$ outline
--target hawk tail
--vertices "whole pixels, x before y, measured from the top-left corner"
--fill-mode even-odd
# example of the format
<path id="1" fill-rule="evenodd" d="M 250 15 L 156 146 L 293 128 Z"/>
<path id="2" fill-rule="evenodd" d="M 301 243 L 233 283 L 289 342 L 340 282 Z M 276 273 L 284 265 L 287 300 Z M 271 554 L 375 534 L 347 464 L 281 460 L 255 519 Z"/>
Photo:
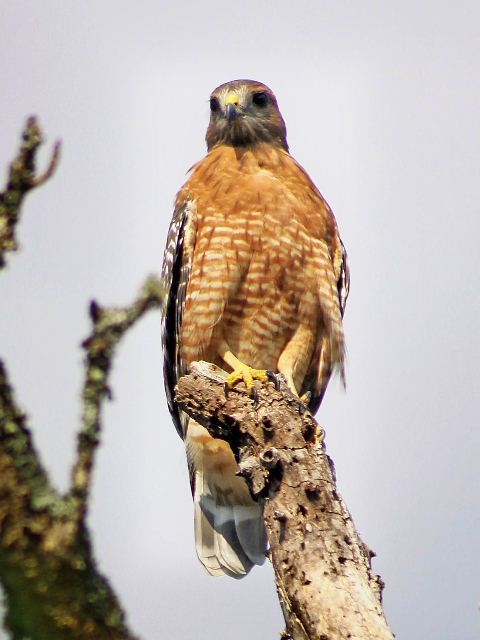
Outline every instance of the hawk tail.
<path id="1" fill-rule="evenodd" d="M 255 564 L 261 564 L 265 561 L 266 539 L 261 506 L 251 497 L 244 479 L 235 475 L 239 468 L 230 449 L 226 442 L 212 438 L 205 429 L 193 421 L 189 421 L 187 433 L 187 453 L 192 476 L 192 487 L 194 503 L 195 537 L 197 555 L 210 575 L 227 575 L 237 578 L 245 576 Z"/>

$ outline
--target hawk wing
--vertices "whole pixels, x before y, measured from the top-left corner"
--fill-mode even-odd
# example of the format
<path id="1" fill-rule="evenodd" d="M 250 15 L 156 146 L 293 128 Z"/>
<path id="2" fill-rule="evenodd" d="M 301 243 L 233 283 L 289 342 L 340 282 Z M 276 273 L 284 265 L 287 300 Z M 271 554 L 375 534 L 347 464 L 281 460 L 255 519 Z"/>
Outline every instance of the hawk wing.
<path id="1" fill-rule="evenodd" d="M 321 403 L 330 379 L 334 367 L 339 365 L 343 383 L 345 383 L 344 375 L 343 362 L 344 354 L 342 345 L 341 360 L 339 361 L 332 357 L 330 340 L 322 339 L 319 345 L 319 353 L 316 357 L 316 366 L 312 368 L 304 383 L 304 389 L 312 394 L 309 403 L 309 408 L 313 414 L 317 411 Z M 340 313 L 340 317 L 343 318 L 350 287 L 350 273 L 348 263 L 348 256 L 342 241 L 338 236 L 339 245 L 332 260 Z"/>
<path id="2" fill-rule="evenodd" d="M 187 418 L 185 414 L 179 410 L 174 401 L 174 391 L 178 380 L 185 372 L 186 367 L 180 356 L 179 337 L 185 303 L 186 289 L 190 276 L 193 248 L 193 234 L 187 233 L 192 222 L 193 210 L 192 203 L 186 199 L 176 203 L 172 220 L 169 229 L 162 270 L 162 284 L 166 293 L 166 299 L 162 321 L 162 341 L 164 353 L 164 379 L 166 394 L 169 410 L 179 435 L 184 438 Z"/>
<path id="3" fill-rule="evenodd" d="M 341 253 L 339 272 L 337 278 L 337 287 L 339 299 L 341 315 L 343 318 L 350 287 L 350 272 L 348 262 L 348 256 L 342 241 L 340 239 Z"/>
<path id="4" fill-rule="evenodd" d="M 262 517 L 262 508 L 251 497 L 245 481 L 237 476 L 238 467 L 230 447 L 225 441 L 212 438 L 206 429 L 191 419 L 177 407 L 174 401 L 174 392 L 177 381 L 186 372 L 186 364 L 180 354 L 180 334 L 185 306 L 187 286 L 190 280 L 196 227 L 196 211 L 192 201 L 182 200 L 177 203 L 169 229 L 162 271 L 162 283 L 167 293 L 162 325 L 162 338 L 164 353 L 164 377 L 168 406 L 176 428 L 186 445 L 191 488 L 194 500 L 195 534 L 197 554 L 208 572 L 213 575 L 229 575 L 236 578 L 244 576 L 255 564 L 261 564 L 265 561 L 266 538 Z"/>

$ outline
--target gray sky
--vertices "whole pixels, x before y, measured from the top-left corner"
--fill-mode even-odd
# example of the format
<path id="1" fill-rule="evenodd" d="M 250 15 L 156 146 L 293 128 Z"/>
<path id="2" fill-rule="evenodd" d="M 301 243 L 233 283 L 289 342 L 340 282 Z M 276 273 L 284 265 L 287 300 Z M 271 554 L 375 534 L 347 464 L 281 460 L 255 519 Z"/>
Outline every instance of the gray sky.
<path id="1" fill-rule="evenodd" d="M 0 280 L 0 348 L 30 419 L 44 461 L 59 486 L 66 489 L 78 421 L 82 355 L 78 345 L 88 330 L 87 301 L 94 296 L 102 303 L 128 303 L 147 273 L 159 270 L 173 201 L 188 168 L 203 155 L 209 92 L 222 82 L 242 76 L 263 81 L 275 91 L 287 125 L 291 153 L 304 165 L 334 210 L 351 261 L 352 287 L 346 313 L 348 393 L 334 380 L 317 417 L 326 428 L 328 449 L 336 464 L 339 487 L 366 543 L 378 553 L 373 566 L 386 582 L 384 598 L 388 619 L 399 639 L 474 640 L 480 632 L 479 478 L 480 440 L 479 408 L 479 230 L 480 92 L 479 88 L 480 6 L 477 2 L 268 2 L 102 1 L 0 0 L 0 166 L 12 159 L 26 115 L 38 114 L 50 143 L 59 136 L 64 142 L 61 165 L 54 179 L 27 200 L 19 233 L 23 249 Z M 116 360 L 113 381 L 115 400 L 106 409 L 104 438 L 96 469 L 93 506 L 90 517 L 96 556 L 126 606 L 132 628 L 146 640 L 155 640 L 170 631 L 175 638 L 273 639 L 283 625 L 269 566 L 257 569 L 245 580 L 214 579 L 204 574 L 194 552 L 192 510 L 183 447 L 171 423 L 163 390 L 159 317 L 150 316 L 128 337 Z"/>

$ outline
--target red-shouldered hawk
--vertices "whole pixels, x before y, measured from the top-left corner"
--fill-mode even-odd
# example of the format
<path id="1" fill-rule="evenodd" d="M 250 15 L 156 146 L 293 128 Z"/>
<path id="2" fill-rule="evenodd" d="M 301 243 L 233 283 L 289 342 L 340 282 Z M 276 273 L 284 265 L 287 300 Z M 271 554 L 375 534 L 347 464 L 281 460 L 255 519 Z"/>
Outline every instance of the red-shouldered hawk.
<path id="1" fill-rule="evenodd" d="M 206 136 L 208 154 L 192 168 L 187 181 L 178 193 L 167 241 L 162 276 L 168 294 L 163 326 L 165 384 L 169 408 L 178 431 L 185 441 L 194 503 L 196 548 L 200 560 L 210 574 L 241 577 L 265 558 L 266 542 L 261 505 L 252 499 L 244 479 L 236 475 L 238 467 L 228 443 L 211 437 L 208 432 L 176 407 L 173 397 L 175 385 L 192 361 L 205 360 L 233 370 L 227 380 L 232 386 L 242 379 L 250 391 L 255 379 L 266 380 L 265 369 L 284 374 L 293 391 L 307 399 L 310 410 L 317 411 L 334 367 L 344 372 L 344 342 L 342 318 L 349 287 L 347 260 L 332 211 L 303 168 L 289 154 L 284 123 L 273 92 L 262 83 L 238 79 L 215 88 L 210 98 L 210 121 Z"/>

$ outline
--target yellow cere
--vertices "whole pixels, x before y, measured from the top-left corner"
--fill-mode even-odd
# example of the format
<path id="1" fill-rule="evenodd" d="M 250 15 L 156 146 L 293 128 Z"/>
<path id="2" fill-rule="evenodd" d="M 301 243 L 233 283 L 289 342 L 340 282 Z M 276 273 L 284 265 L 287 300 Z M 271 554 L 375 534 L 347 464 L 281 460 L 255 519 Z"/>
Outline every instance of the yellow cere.
<path id="1" fill-rule="evenodd" d="M 225 105 L 231 104 L 238 105 L 239 99 L 237 94 L 233 91 L 229 91 L 225 99 Z"/>

